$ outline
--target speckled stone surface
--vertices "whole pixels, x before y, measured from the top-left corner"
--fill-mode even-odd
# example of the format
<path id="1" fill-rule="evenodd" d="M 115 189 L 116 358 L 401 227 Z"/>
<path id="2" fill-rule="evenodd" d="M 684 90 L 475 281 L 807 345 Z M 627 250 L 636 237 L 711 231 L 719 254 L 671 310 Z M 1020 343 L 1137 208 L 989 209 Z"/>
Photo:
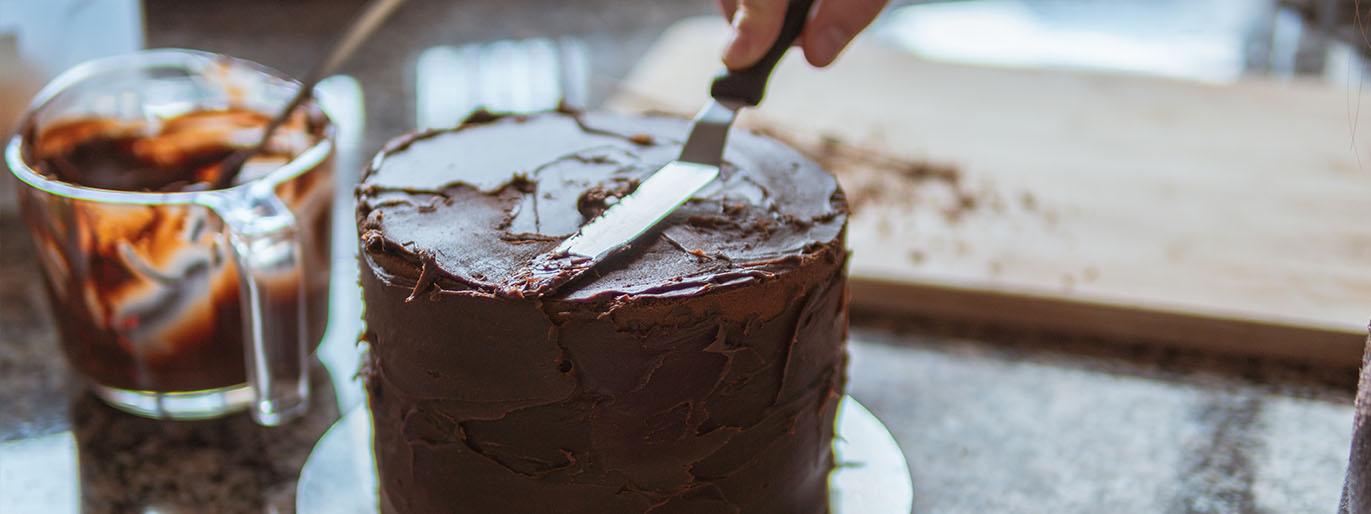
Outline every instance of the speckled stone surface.
<path id="1" fill-rule="evenodd" d="M 1349 445 L 1355 370 L 1311 368 L 1217 358 L 1041 334 L 1007 333 L 859 315 L 854 321 L 849 391 L 889 426 L 907 457 L 914 479 L 915 513 L 1316 513 L 1335 511 Z M 125 512 L 292 512 L 295 474 L 315 439 L 338 414 L 338 402 L 318 401 L 304 422 L 281 429 L 256 428 L 242 415 L 211 422 L 157 424 L 106 408 L 70 382 L 60 356 L 26 235 L 15 218 L 0 215 L 0 513 Z M 531 0 L 412 0 L 394 21 L 402 30 L 385 30 L 343 70 L 359 79 L 365 91 L 368 124 L 357 155 L 369 155 L 387 138 L 413 126 L 413 60 L 425 48 L 499 38 L 572 35 L 584 39 L 591 56 L 591 102 L 603 98 L 663 28 L 681 17 L 713 11 L 713 1 Z M 148 45 L 203 48 L 253 59 L 292 73 L 301 73 L 361 0 L 195 2 L 148 0 Z M 350 353 L 355 320 L 333 320 L 340 325 L 325 343 L 327 353 Z M 339 401 L 348 406 L 357 400 L 347 372 L 335 368 Z M 314 376 L 324 398 L 331 392 L 320 368 Z"/>
<path id="2" fill-rule="evenodd" d="M 887 423 L 907 456 L 914 481 L 915 513 L 1094 513 L 1098 512 L 1265 513 L 1330 512 L 1336 510 L 1350 439 L 1354 370 L 1320 370 L 1251 361 L 1240 362 L 1172 352 L 1125 348 L 1045 335 L 972 333 L 882 328 L 907 324 L 869 319 L 854 326 L 850 392 Z"/>
<path id="3" fill-rule="evenodd" d="M 71 418 L 78 454 L 82 513 L 138 512 L 154 509 L 158 512 L 200 512 L 208 504 L 239 512 L 293 511 L 295 495 L 294 483 L 313 444 L 339 416 L 323 367 L 315 367 L 316 392 L 327 401 L 315 402 L 306 417 L 288 428 L 268 429 L 256 426 L 245 413 L 214 421 L 167 423 L 130 416 L 108 407 L 91 394 L 77 394 L 71 404 Z"/>

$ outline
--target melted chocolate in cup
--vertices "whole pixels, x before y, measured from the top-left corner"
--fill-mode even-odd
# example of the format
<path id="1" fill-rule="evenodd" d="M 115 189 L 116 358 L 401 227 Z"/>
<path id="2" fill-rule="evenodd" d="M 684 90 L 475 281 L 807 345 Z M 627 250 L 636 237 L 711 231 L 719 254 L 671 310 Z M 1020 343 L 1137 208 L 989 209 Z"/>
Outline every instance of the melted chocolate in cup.
<path id="1" fill-rule="evenodd" d="M 25 216 L 45 269 L 51 304 L 71 366 L 98 385 L 130 391 L 188 392 L 240 386 L 246 381 L 238 271 L 222 220 L 204 207 L 192 205 L 125 205 L 53 197 L 27 187 L 21 193 Z M 252 147 L 269 117 L 263 113 L 240 109 L 192 111 L 151 124 L 102 118 L 86 118 L 57 122 L 27 136 L 26 159 L 41 173 L 64 182 L 91 188 L 144 192 L 205 190 L 219 176 L 221 161 L 237 150 Z M 305 276 L 281 276 L 265 292 L 272 307 L 298 313 L 293 291 L 303 279 L 306 293 L 306 332 L 316 346 L 324 331 L 327 307 L 332 159 L 278 186 L 277 192 L 299 221 Z M 246 163 L 239 182 L 255 179 L 284 164 L 324 137 L 311 117 L 299 116 L 278 131 L 267 149 Z"/>

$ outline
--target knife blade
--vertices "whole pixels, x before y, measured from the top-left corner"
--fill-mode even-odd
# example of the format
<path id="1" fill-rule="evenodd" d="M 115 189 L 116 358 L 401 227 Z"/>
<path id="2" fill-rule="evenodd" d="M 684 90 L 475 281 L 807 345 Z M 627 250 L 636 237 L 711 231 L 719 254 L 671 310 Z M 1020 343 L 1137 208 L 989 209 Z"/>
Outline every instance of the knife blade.
<path id="1" fill-rule="evenodd" d="M 719 176 L 728 132 L 739 108 L 758 105 L 763 97 L 768 79 L 776 64 L 801 33 L 814 0 L 791 0 L 781 30 L 777 39 L 758 63 L 744 70 L 725 70 L 714 79 L 711 88 L 711 99 L 694 118 L 689 135 L 678 159 L 667 164 L 642 181 L 635 190 L 621 199 L 552 250 L 537 256 L 500 289 L 507 296 L 520 298 L 544 296 L 575 280 L 604 260 L 628 248 Z"/>

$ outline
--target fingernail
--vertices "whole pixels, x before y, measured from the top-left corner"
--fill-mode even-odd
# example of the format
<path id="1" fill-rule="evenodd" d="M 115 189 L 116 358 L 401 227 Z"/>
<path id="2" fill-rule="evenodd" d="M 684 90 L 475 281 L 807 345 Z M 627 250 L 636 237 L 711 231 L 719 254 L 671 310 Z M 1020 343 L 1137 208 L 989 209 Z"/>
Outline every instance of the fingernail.
<path id="1" fill-rule="evenodd" d="M 818 66 L 825 66 L 832 63 L 846 45 L 849 39 L 848 32 L 835 24 L 822 30 L 814 45 L 811 61 Z"/>

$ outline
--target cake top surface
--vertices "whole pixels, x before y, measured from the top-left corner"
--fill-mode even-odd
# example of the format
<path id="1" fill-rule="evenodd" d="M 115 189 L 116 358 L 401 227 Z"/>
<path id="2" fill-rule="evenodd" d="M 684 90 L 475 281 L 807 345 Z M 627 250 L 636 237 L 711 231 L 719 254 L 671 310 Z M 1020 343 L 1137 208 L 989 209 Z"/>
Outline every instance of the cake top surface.
<path id="1" fill-rule="evenodd" d="M 525 117 L 506 117 L 445 130 L 415 134 L 392 141 L 372 162 L 358 189 L 359 224 L 367 262 L 383 275 L 414 286 L 414 294 L 494 294 L 537 255 L 547 252 L 636 186 L 640 180 L 677 157 L 690 126 L 680 119 L 555 112 Z M 625 295 L 687 295 L 785 272 L 840 243 L 849 208 L 834 178 L 797 152 L 776 141 L 735 127 L 730 135 L 720 178 L 701 191 L 629 251 L 602 264 L 586 276 L 559 289 L 553 298 L 563 300 L 592 300 Z"/>

